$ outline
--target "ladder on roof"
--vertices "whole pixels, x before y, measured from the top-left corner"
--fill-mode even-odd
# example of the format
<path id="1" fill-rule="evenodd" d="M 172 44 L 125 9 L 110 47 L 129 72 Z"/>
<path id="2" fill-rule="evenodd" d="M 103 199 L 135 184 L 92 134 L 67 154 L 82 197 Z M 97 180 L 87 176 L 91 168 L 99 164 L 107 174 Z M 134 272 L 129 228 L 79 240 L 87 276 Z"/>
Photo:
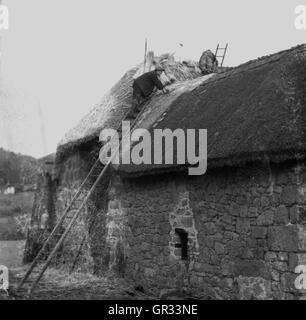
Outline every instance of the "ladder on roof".
<path id="1" fill-rule="evenodd" d="M 227 52 L 228 46 L 228 42 L 224 48 L 220 47 L 220 44 L 218 44 L 215 52 L 215 56 L 218 61 L 219 62 L 218 58 L 222 58 L 221 61 L 220 67 L 223 67 L 224 60 Z M 223 54 L 221 53 L 223 55 L 218 55 L 219 51 L 223 52 Z"/>
<path id="2" fill-rule="evenodd" d="M 67 217 L 70 221 L 67 227 L 57 242 L 55 246 L 49 255 L 32 286 L 31 287 L 29 293 L 30 298 L 35 289 L 52 260 L 66 238 L 80 214 L 83 208 L 87 202 L 100 181 L 106 172 L 114 158 L 120 150 L 123 138 L 120 129 L 122 129 L 122 122 L 116 131 L 119 132 L 120 141 L 119 145 L 109 160 L 105 165 L 98 175 L 94 175 L 95 171 L 101 163 L 99 157 L 92 166 L 88 174 L 81 184 L 79 188 L 68 205 L 52 231 L 42 246 L 32 263 L 30 267 L 16 288 L 17 293 L 21 289 L 37 265 L 47 247 L 58 235 L 57 233 Z M 77 200 L 83 189 L 91 177 L 95 177 L 96 179 L 94 183 L 91 187 L 86 196 L 72 217 L 68 217 L 69 212 L 74 209 L 72 206 Z M 130 107 L 125 114 L 122 121 L 127 120 L 132 120 L 131 131 L 133 130 L 140 116 L 145 109 L 143 105 L 146 101 L 143 101 L 138 107 L 138 111 L 142 104 L 142 107 L 135 118 L 128 117 L 130 112 Z M 78 251 L 77 255 L 79 255 Z"/>

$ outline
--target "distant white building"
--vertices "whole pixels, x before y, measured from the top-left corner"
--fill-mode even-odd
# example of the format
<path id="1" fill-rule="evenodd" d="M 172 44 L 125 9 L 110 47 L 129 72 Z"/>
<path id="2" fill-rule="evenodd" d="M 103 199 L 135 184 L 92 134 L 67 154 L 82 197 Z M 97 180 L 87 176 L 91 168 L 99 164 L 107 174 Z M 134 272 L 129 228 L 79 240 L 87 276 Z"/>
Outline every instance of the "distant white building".
<path id="1" fill-rule="evenodd" d="M 4 195 L 14 195 L 15 193 L 15 188 L 12 186 L 7 186 L 4 191 Z"/>

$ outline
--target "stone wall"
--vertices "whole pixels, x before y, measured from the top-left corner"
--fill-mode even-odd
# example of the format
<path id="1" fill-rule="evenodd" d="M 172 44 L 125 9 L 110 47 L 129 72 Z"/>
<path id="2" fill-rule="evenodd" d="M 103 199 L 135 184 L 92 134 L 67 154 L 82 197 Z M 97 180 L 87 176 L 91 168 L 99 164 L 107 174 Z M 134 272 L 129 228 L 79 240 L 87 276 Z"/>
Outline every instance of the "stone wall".
<path id="1" fill-rule="evenodd" d="M 156 295 L 164 295 L 176 289 L 200 298 L 223 299 L 300 299 L 304 293 L 294 288 L 294 281 L 298 275 L 294 273 L 296 266 L 306 263 L 306 170 L 303 164 L 289 163 L 282 165 L 271 165 L 267 164 L 254 164 L 239 168 L 208 169 L 207 173 L 200 177 L 189 177 L 185 174 L 157 175 L 131 179 L 121 178 L 110 171 L 98 186 L 60 252 L 57 261 L 70 267 L 76 262 L 76 268 L 98 274 L 111 271 Z M 74 154 L 64 162 L 56 195 L 56 211 L 57 219 L 66 207 L 90 168 L 89 160 L 81 154 Z M 90 181 L 76 204 L 75 209 L 80 205 L 93 182 Z"/>
<path id="2" fill-rule="evenodd" d="M 298 298 L 303 294 L 295 289 L 294 282 L 297 276 L 294 272 L 296 267 L 306 261 L 306 171 L 304 166 L 295 164 L 276 166 L 254 164 L 244 168 L 209 170 L 205 176 L 195 178 L 182 175 L 176 176 L 154 176 L 127 180 L 117 183 L 115 207 L 108 211 L 105 238 L 109 244 L 105 247 L 110 253 L 108 268 L 120 267 L 120 274 L 154 294 L 162 294 L 175 288 L 183 288 L 189 293 L 203 298 L 224 299 L 291 299 Z M 184 230 L 188 235 L 188 258 L 182 257 L 182 244 L 176 230 Z"/>

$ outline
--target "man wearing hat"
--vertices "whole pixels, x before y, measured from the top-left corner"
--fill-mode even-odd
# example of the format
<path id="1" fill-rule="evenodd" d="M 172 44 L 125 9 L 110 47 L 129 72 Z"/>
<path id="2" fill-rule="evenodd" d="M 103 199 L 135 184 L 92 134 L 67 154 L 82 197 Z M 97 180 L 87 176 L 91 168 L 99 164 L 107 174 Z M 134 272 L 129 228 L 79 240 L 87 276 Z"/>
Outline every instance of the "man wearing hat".
<path id="1" fill-rule="evenodd" d="M 136 118 L 137 115 L 140 111 L 139 107 L 153 92 L 156 88 L 163 91 L 164 94 L 169 92 L 162 83 L 159 79 L 164 70 L 161 66 L 157 66 L 154 71 L 151 71 L 143 74 L 134 80 L 133 87 L 133 106 L 130 112 L 128 117 L 132 118 Z"/>

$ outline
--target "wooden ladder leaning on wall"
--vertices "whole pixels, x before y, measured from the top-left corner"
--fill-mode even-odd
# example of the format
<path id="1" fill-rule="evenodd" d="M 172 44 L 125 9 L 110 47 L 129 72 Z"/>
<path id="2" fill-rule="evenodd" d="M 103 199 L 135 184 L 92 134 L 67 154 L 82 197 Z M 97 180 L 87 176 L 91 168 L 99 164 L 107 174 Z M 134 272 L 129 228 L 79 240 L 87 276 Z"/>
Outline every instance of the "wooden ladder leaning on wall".
<path id="1" fill-rule="evenodd" d="M 30 298 L 42 277 L 57 252 L 63 243 L 67 236 L 70 231 L 74 225 L 83 208 L 87 202 L 100 181 L 106 172 L 114 158 L 120 150 L 123 139 L 120 134 L 120 142 L 118 147 L 103 168 L 97 178 L 79 207 L 72 217 L 67 227 L 57 242 L 55 246 L 49 255 L 42 268 L 38 276 L 31 287 L 29 293 L 29 298 Z M 72 208 L 72 206 L 78 198 L 85 185 L 93 175 L 95 169 L 100 163 L 99 157 L 91 168 L 88 174 L 81 184 L 79 188 L 73 197 L 71 201 L 60 218 L 57 223 L 33 261 L 30 267 L 18 285 L 16 289 L 17 293 L 21 289 L 37 265 L 39 261 L 42 257 L 47 247 L 56 236 L 60 228 L 63 224 L 69 213 Z M 133 130 L 139 118 L 143 112 L 145 108 L 143 105 L 141 109 L 134 120 L 128 117 L 130 112 L 130 108 L 128 108 L 128 112 L 125 113 L 123 120 L 132 120 L 131 130 Z M 120 131 L 121 125 L 117 128 L 117 132 Z"/>

